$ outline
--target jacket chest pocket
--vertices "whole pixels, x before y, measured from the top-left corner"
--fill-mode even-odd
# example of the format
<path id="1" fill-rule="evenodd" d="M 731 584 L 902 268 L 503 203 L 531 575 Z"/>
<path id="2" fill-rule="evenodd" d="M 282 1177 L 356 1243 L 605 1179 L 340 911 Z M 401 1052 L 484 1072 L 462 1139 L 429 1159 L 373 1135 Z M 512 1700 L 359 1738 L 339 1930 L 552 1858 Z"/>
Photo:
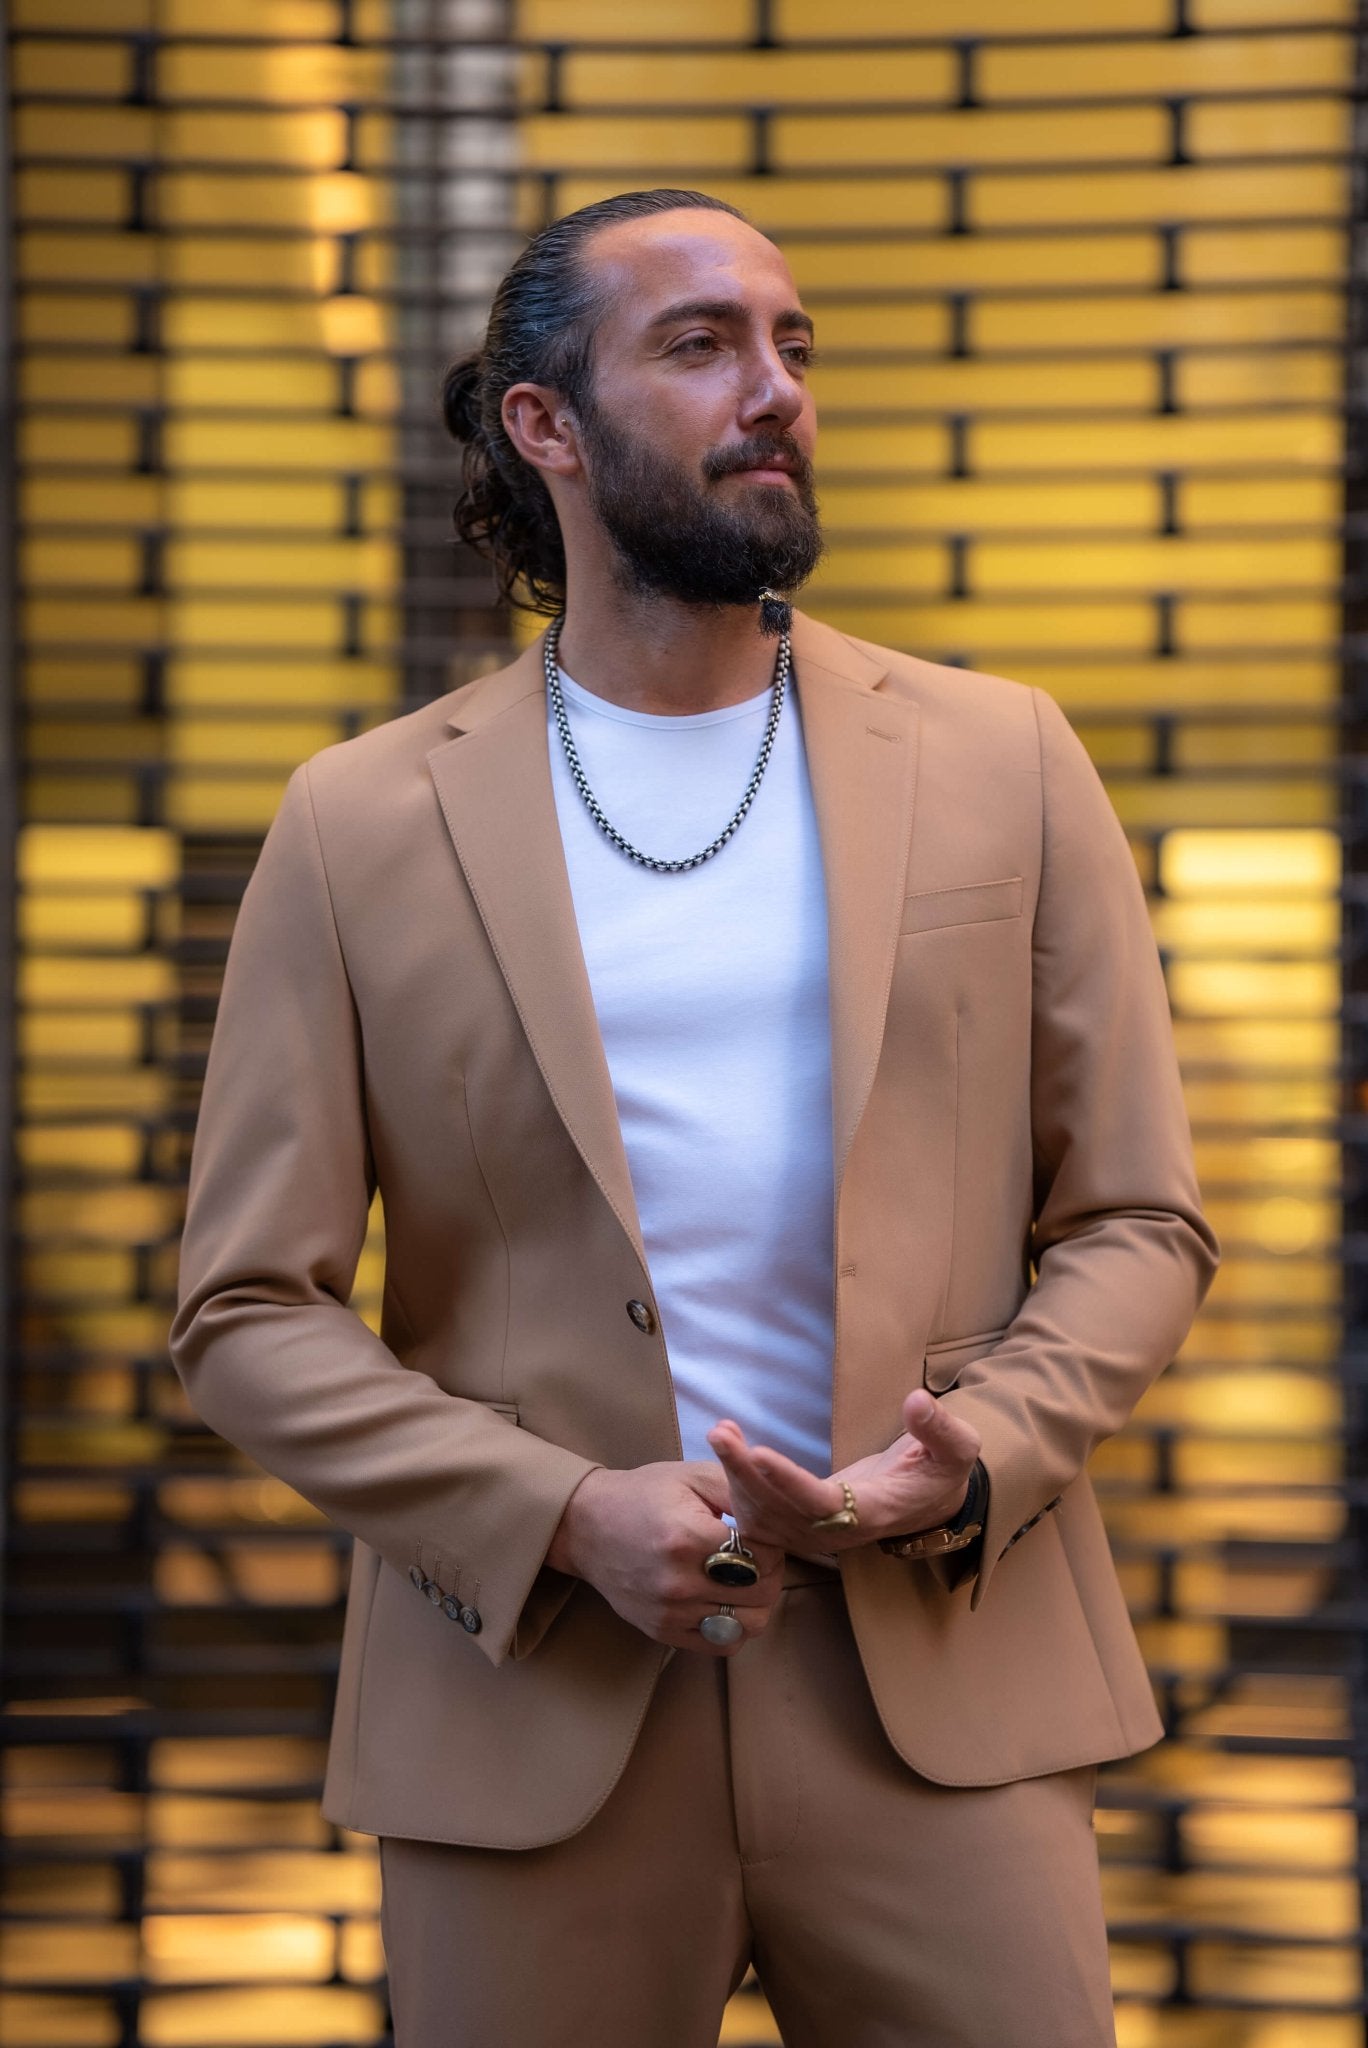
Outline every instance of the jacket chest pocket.
<path id="1" fill-rule="evenodd" d="M 945 1392 L 954 1384 L 965 1365 L 988 1353 L 1006 1334 L 1005 1327 L 960 1337 L 943 1339 L 927 1345 L 924 1357 L 924 1383 L 933 1393 Z"/>
<path id="2" fill-rule="evenodd" d="M 904 935 L 974 923 L 1000 922 L 1019 918 L 1022 909 L 1024 885 L 1022 876 L 914 893 L 905 899 L 901 930 Z"/>

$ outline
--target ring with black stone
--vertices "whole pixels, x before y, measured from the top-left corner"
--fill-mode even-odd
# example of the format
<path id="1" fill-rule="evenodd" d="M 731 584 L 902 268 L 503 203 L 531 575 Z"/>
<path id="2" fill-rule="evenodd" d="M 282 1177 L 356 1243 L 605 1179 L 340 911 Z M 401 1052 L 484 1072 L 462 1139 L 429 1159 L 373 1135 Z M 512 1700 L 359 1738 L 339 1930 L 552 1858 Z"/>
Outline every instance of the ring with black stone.
<path id="1" fill-rule="evenodd" d="M 705 1559 L 703 1565 L 704 1573 L 717 1584 L 736 1587 L 752 1586 L 757 1583 L 760 1575 L 753 1553 L 744 1545 L 738 1528 L 733 1525 L 723 1546 Z"/>

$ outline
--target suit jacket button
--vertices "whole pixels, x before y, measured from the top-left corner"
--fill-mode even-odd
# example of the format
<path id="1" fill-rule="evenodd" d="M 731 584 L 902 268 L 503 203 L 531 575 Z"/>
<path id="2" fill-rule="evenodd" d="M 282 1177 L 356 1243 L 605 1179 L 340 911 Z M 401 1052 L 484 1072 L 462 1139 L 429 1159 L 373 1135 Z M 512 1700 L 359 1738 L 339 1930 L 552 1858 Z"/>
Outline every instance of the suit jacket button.
<path id="1" fill-rule="evenodd" d="M 638 1299 L 631 1299 L 626 1304 L 626 1311 L 633 1324 L 644 1334 L 653 1334 L 657 1326 L 655 1314 L 647 1303 Z"/>
<path id="2" fill-rule="evenodd" d="M 435 1581 L 428 1579 L 423 1582 L 422 1590 L 430 1602 L 435 1605 L 440 1605 L 443 1599 L 443 1591 Z"/>
<path id="3" fill-rule="evenodd" d="M 415 1589 L 422 1591 L 425 1585 L 425 1574 L 419 1565 L 415 1564 L 410 1568 L 409 1577 L 411 1582 Z"/>
<path id="4" fill-rule="evenodd" d="M 466 1632 L 475 1635 L 481 1632 L 482 1626 L 482 1618 L 477 1610 L 472 1607 L 468 1606 L 462 1609 L 460 1616 L 461 1623 Z"/>
<path id="5" fill-rule="evenodd" d="M 458 1622 L 462 1620 L 462 1607 L 458 1598 L 454 1595 L 447 1595 L 442 1602 L 442 1611 L 447 1618 Z"/>

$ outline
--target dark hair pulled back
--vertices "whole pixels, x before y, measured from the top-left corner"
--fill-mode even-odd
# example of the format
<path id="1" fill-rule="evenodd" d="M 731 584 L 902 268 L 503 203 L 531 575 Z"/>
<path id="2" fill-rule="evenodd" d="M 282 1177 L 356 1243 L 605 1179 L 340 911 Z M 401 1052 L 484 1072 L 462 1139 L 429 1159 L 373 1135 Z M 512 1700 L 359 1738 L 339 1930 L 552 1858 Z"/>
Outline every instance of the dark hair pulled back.
<path id="1" fill-rule="evenodd" d="M 463 447 L 463 487 L 453 514 L 458 537 L 494 562 L 501 599 L 542 614 L 559 612 L 564 606 L 566 569 L 562 537 L 550 495 L 538 473 L 518 455 L 504 427 L 500 410 L 505 392 L 524 380 L 554 388 L 582 418 L 591 403 L 593 328 L 605 305 L 605 292 L 584 260 L 585 246 L 597 231 L 623 220 L 685 208 L 711 210 L 744 219 L 737 209 L 714 197 L 690 190 L 665 188 L 625 193 L 584 207 L 552 223 L 532 239 L 496 289 L 483 346 L 450 366 L 443 382 L 443 411 L 448 430 Z"/>

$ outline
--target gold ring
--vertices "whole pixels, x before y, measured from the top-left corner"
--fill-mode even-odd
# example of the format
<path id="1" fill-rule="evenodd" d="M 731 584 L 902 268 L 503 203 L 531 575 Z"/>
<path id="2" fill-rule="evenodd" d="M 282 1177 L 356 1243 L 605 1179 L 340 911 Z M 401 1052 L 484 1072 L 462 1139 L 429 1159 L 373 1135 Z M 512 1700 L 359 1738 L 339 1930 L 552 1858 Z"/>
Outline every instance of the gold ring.
<path id="1" fill-rule="evenodd" d="M 843 1506 L 832 1513 L 814 1520 L 810 1526 L 813 1532 L 820 1532 L 854 1528 L 860 1524 L 854 1494 L 849 1484 L 842 1480 L 838 1482 L 841 1486 L 843 1495 Z"/>
<path id="2" fill-rule="evenodd" d="M 723 1547 L 704 1559 L 703 1569 L 706 1575 L 716 1583 L 732 1587 L 748 1587 L 757 1584 L 760 1574 L 753 1553 L 744 1545 L 738 1528 L 733 1526 Z"/>

